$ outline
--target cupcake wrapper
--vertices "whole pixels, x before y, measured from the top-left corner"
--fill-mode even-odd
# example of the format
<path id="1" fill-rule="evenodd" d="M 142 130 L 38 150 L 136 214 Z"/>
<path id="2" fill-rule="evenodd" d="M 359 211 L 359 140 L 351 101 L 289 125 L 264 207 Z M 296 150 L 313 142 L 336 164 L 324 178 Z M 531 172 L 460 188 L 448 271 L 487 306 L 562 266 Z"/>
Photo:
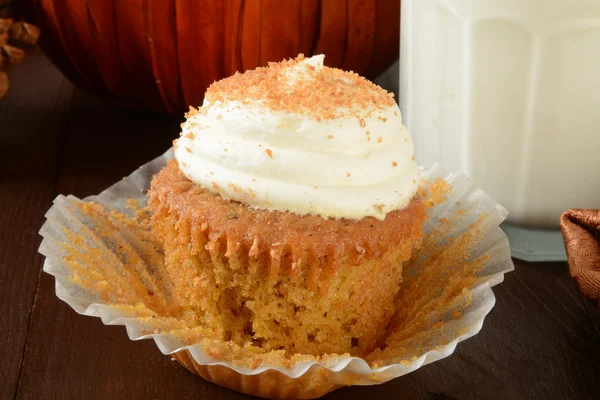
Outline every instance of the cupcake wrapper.
<path id="1" fill-rule="evenodd" d="M 447 173 L 442 167 L 436 166 L 424 173 L 423 195 L 432 204 L 424 228 L 426 236 L 422 248 L 405 267 L 401 300 L 406 305 L 399 305 L 395 325 L 401 328 L 391 330 L 384 350 L 378 350 L 364 359 L 337 355 L 315 359 L 300 358 L 284 363 L 269 360 L 255 365 L 228 360 L 209 350 L 212 343 L 208 340 L 193 344 L 186 343 L 177 332 L 186 328 L 170 318 L 153 318 L 154 310 L 168 300 L 168 287 L 155 287 L 148 277 L 160 273 L 160 256 L 148 246 L 147 239 L 125 222 L 114 218 L 110 223 L 115 235 L 109 235 L 100 228 L 100 222 L 81 211 L 81 201 L 74 197 L 59 196 L 46 215 L 47 220 L 39 233 L 44 237 L 39 252 L 45 256 L 44 271 L 56 277 L 56 295 L 80 314 L 99 317 L 108 325 L 124 325 L 131 340 L 152 338 L 163 354 L 169 354 L 191 371 L 215 383 L 246 393 L 268 398 L 315 398 L 344 385 L 366 385 L 379 384 L 403 375 L 452 354 L 457 343 L 478 333 L 495 300 L 491 287 L 503 281 L 503 274 L 513 269 L 508 241 L 498 226 L 506 217 L 507 211 L 477 188 L 464 175 Z M 131 198 L 144 205 L 152 176 L 161 170 L 173 153 L 169 152 L 141 167 L 131 175 L 98 195 L 85 199 L 130 216 L 133 212 L 128 206 Z M 125 268 L 120 262 L 119 245 L 132 249 L 139 258 L 134 268 Z M 452 190 L 445 200 L 433 193 L 440 179 Z M 104 288 L 118 285 L 119 280 L 128 282 L 134 290 L 107 292 Z M 73 248 L 88 256 L 73 260 Z M 94 265 L 90 265 L 90 254 L 95 255 Z M 76 240 L 74 235 L 79 235 L 86 240 Z"/>
<path id="2" fill-rule="evenodd" d="M 238 344 L 250 342 L 259 343 L 262 350 L 284 349 L 289 352 L 318 355 L 326 353 L 347 353 L 360 356 L 379 346 L 386 335 L 386 328 L 394 312 L 394 301 L 402 280 L 402 265 L 409 260 L 415 244 L 421 243 L 423 222 L 427 214 L 424 204 L 416 197 L 405 210 L 396 212 L 384 222 L 369 218 L 349 224 L 345 220 L 324 219 L 315 215 L 301 217 L 294 214 L 252 210 L 238 203 L 230 202 L 200 189 L 183 175 L 174 159 L 153 179 L 149 197 L 152 235 L 159 238 L 164 252 L 165 270 L 171 281 L 177 304 L 196 315 L 200 321 L 209 321 L 215 338 L 229 339 Z"/>
<path id="3" fill-rule="evenodd" d="M 345 381 L 351 384 L 355 374 L 345 371 L 335 372 L 319 365 L 314 365 L 303 374 L 296 378 L 290 377 L 276 370 L 267 370 L 259 374 L 251 375 L 241 374 L 230 368 L 218 365 L 202 365 L 197 363 L 189 351 L 180 351 L 171 356 L 191 372 L 209 381 L 242 393 L 264 398 L 279 399 L 295 398 L 300 399 L 311 399 L 320 397 L 345 385 L 339 383 Z"/>

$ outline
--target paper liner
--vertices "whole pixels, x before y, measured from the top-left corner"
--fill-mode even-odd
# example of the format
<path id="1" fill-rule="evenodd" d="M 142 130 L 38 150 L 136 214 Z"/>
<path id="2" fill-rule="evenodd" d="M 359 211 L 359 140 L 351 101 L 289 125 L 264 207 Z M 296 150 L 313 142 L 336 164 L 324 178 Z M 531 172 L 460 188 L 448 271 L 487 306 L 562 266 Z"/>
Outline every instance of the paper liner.
<path id="1" fill-rule="evenodd" d="M 323 218 L 319 216 L 253 210 L 239 203 L 228 201 L 196 186 L 180 171 L 176 160 L 170 160 L 167 166 L 153 178 L 149 194 L 150 224 L 153 237 L 159 237 L 164 254 L 164 268 L 171 281 L 174 295 L 172 306 L 179 305 L 197 316 L 196 325 L 209 321 L 215 337 L 229 339 L 238 344 L 260 341 L 261 349 L 285 349 L 290 352 L 311 354 L 344 353 L 361 356 L 376 348 L 386 336 L 388 324 L 395 310 L 395 299 L 402 280 L 402 265 L 409 260 L 414 246 L 421 243 L 423 222 L 427 215 L 426 208 L 420 198 L 416 198 L 403 210 L 395 212 L 382 221 L 371 217 L 348 224 L 344 221 Z"/>
<path id="2" fill-rule="evenodd" d="M 39 233 L 44 237 L 39 252 L 45 256 L 44 271 L 54 276 L 56 281 L 56 295 L 80 314 L 100 317 L 106 325 L 124 325 L 131 340 L 152 338 L 163 354 L 172 354 L 182 365 L 206 379 L 242 392 L 269 398 L 293 397 L 302 398 L 318 397 L 343 385 L 366 385 L 379 384 L 403 375 L 452 354 L 457 343 L 478 333 L 495 302 L 491 287 L 503 281 L 503 274 L 513 269 L 508 241 L 498 225 L 506 218 L 507 211 L 477 188 L 464 175 L 447 173 L 442 167 L 435 166 L 424 174 L 424 195 L 442 179 L 451 189 L 449 196 L 441 200 L 431 196 L 428 201 L 431 206 L 424 230 L 427 236 L 422 248 L 404 268 L 405 279 L 395 324 L 387 340 L 385 349 L 378 350 L 364 359 L 341 355 L 332 355 L 319 358 L 295 357 L 284 361 L 267 355 L 227 358 L 222 350 L 229 348 L 223 343 L 212 349 L 212 340 L 199 340 L 191 345 L 180 335 L 181 327 L 170 318 L 154 318 L 161 301 L 168 301 L 168 286 L 139 289 L 147 284 L 146 275 L 160 273 L 160 266 L 155 261 L 161 256 L 125 222 L 110 218 L 110 227 L 117 233 L 109 238 L 98 228 L 100 223 L 81 211 L 81 201 L 74 197 L 58 196 L 46 216 L 47 220 Z M 152 176 L 160 170 L 173 155 L 169 152 L 141 167 L 129 176 L 98 195 L 84 199 L 132 216 L 132 210 L 128 207 L 131 198 L 144 205 Z M 136 261 L 134 268 L 120 268 L 126 262 L 117 250 L 117 244 L 135 249 Z M 106 293 L 99 289 L 100 285 L 111 285 L 111 279 L 125 281 L 131 284 L 131 290 Z M 73 248 L 82 253 L 97 253 L 99 262 L 92 268 L 74 255 Z M 82 240 L 74 240 L 73 232 L 79 234 Z M 105 266 L 109 272 L 103 276 Z M 155 290 L 163 295 L 156 297 Z"/>

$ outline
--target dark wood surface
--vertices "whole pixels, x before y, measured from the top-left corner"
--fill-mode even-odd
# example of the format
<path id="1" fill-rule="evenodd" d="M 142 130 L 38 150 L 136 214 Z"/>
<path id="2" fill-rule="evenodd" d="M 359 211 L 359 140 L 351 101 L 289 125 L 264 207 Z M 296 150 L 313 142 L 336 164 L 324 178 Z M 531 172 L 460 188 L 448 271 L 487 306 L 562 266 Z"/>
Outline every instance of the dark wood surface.
<path id="1" fill-rule="evenodd" d="M 166 150 L 177 133 L 182 119 L 121 108 L 75 89 L 40 53 L 33 53 L 11 76 L 11 89 L 0 106 L 0 399 L 156 399 L 161 398 L 242 399 L 246 397 L 202 380 L 161 354 L 152 341 L 130 342 L 122 326 L 104 326 L 99 319 L 80 316 L 54 295 L 54 279 L 41 271 L 43 259 L 37 252 L 41 238 L 37 233 L 44 220 L 44 214 L 57 194 L 73 194 L 81 198 L 98 192 Z M 325 397 L 329 399 L 524 399 L 600 399 L 600 311 L 583 298 L 570 277 L 565 263 L 531 264 L 515 260 L 516 270 L 506 276 L 505 282 L 495 288 L 496 306 L 486 320 L 482 332 L 460 345 L 452 356 L 380 386 L 343 388 Z"/>

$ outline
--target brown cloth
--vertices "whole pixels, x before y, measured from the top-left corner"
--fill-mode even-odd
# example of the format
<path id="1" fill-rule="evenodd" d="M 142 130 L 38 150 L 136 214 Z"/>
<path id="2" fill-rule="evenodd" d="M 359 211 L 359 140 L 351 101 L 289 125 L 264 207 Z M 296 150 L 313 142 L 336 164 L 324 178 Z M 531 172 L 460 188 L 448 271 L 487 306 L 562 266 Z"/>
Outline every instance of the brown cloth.
<path id="1" fill-rule="evenodd" d="M 564 240 L 570 268 L 570 273 L 577 283 L 585 296 L 595 301 L 600 309 L 600 210 L 588 209 L 570 209 L 563 214 L 560 219 L 560 227 Z"/>

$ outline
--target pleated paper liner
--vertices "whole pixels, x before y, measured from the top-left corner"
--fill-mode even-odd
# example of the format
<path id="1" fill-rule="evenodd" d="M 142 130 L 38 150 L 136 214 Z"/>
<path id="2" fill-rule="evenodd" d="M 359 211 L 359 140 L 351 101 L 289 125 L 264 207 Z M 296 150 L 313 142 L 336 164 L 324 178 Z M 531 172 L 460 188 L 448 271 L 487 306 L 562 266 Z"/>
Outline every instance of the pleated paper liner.
<path id="1" fill-rule="evenodd" d="M 439 165 L 424 173 L 420 193 L 429 209 L 423 245 L 404 267 L 404 279 L 398 296 L 396 313 L 389 327 L 389 333 L 384 345 L 363 358 L 332 354 L 317 357 L 299 354 L 289 355 L 282 351 L 266 351 L 254 345 L 242 346 L 211 336 L 212 332 L 193 323 L 194 317 L 179 311 L 177 298 L 164 271 L 160 247 L 154 242 L 147 225 L 148 217 L 143 209 L 152 176 L 160 170 L 173 155 L 170 150 L 103 192 L 82 201 L 72 196 L 58 196 L 46 216 L 47 220 L 40 232 L 43 237 L 39 252 L 46 256 L 44 271 L 56 277 L 56 295 L 80 314 L 100 317 L 105 324 L 125 326 L 131 340 L 152 338 L 163 353 L 171 356 L 192 372 L 208 380 L 241 392 L 267 398 L 316 398 L 345 385 L 370 385 L 383 383 L 452 354 L 457 343 L 478 333 L 495 300 L 491 287 L 503 281 L 503 274 L 513 269 L 508 241 L 499 226 L 508 213 L 461 174 L 448 174 Z"/>

